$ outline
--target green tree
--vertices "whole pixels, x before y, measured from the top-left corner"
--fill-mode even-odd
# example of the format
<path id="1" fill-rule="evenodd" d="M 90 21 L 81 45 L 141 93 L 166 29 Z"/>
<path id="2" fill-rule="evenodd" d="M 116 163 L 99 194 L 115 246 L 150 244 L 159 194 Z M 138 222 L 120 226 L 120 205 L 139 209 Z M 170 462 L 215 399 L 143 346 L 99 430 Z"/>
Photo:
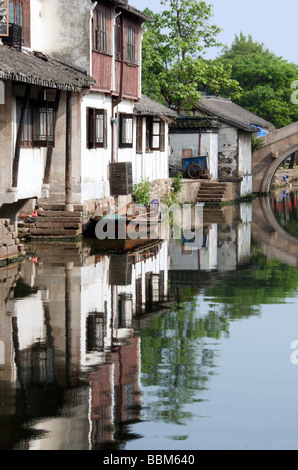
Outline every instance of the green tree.
<path id="1" fill-rule="evenodd" d="M 222 53 L 216 62 L 225 65 L 230 65 L 232 68 L 232 78 L 239 83 L 243 91 L 240 97 L 236 98 L 236 102 L 245 108 L 269 121 L 278 128 L 288 125 L 298 120 L 298 107 L 293 104 L 291 100 L 291 96 L 293 92 L 291 85 L 298 77 L 298 67 L 295 63 L 290 63 L 266 49 L 264 45 L 254 41 L 251 35 L 246 36 L 241 32 L 235 39 L 230 48 L 224 47 Z"/>
<path id="2" fill-rule="evenodd" d="M 161 4 L 169 8 L 156 15 L 148 9 L 144 10 L 152 17 L 152 22 L 146 24 L 143 42 L 143 73 L 142 77 L 144 94 L 164 104 L 174 105 L 178 113 L 184 110 L 192 110 L 199 98 L 201 92 L 207 89 L 216 93 L 224 92 L 232 96 L 239 96 L 240 88 L 237 82 L 231 78 L 231 66 L 205 60 L 203 57 L 208 48 L 219 45 L 216 38 L 221 29 L 215 25 L 208 24 L 212 14 L 212 6 L 208 5 L 203 1 L 195 0 L 161 0 Z"/>

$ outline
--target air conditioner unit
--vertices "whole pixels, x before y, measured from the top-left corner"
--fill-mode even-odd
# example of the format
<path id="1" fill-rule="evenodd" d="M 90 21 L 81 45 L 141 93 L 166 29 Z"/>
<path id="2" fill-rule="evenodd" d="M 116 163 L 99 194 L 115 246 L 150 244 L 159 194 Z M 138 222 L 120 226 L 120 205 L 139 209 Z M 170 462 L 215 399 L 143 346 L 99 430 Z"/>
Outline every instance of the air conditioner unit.
<path id="1" fill-rule="evenodd" d="M 18 50 L 21 50 L 22 42 L 22 26 L 21 26 L 17 24 L 10 23 L 9 26 L 9 35 L 6 37 L 2 37 L 2 43 L 8 46 L 13 47 Z"/>

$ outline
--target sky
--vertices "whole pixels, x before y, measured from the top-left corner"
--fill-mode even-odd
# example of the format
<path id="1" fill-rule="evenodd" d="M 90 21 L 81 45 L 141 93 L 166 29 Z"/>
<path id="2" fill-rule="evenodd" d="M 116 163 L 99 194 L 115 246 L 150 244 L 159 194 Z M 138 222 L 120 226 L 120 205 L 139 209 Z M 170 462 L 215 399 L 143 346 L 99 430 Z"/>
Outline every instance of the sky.
<path id="1" fill-rule="evenodd" d="M 298 64 L 297 29 L 298 4 L 297 0 L 284 0 L 281 2 L 274 2 L 271 0 L 251 0 L 247 1 L 231 0 L 205 0 L 207 4 L 213 5 L 213 16 L 209 22 L 218 26 L 223 29 L 222 33 L 217 36 L 218 41 L 229 46 L 230 46 L 234 39 L 241 31 L 246 35 L 251 34 L 255 41 L 262 43 L 272 52 L 286 60 Z M 130 5 L 142 10 L 148 7 L 154 12 L 160 11 L 165 8 L 160 4 L 160 0 L 129 0 Z M 205 57 L 209 59 L 215 58 L 221 50 L 211 48 Z"/>

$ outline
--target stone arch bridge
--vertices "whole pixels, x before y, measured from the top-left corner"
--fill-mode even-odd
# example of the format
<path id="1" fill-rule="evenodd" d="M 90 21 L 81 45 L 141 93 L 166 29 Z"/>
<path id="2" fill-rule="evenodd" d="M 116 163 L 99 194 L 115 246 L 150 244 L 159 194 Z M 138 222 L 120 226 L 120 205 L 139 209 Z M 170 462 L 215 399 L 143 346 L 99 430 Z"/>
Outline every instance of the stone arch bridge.
<path id="1" fill-rule="evenodd" d="M 254 153 L 252 159 L 253 192 L 261 194 L 269 194 L 273 177 L 282 162 L 298 150 L 298 121 L 281 129 L 275 130 L 264 137 L 264 144 L 261 149 Z"/>

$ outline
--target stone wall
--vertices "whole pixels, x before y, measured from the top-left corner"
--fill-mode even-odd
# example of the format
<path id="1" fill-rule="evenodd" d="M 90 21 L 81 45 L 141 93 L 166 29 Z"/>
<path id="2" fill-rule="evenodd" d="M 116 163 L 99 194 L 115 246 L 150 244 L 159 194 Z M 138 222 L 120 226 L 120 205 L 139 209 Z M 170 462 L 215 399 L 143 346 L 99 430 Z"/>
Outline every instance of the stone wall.
<path id="1" fill-rule="evenodd" d="M 24 246 L 23 244 L 20 244 L 20 240 L 17 237 L 16 232 L 15 225 L 10 223 L 10 219 L 0 219 L 0 266 L 3 266 L 17 259 L 21 256 L 25 255 Z"/>
<path id="2" fill-rule="evenodd" d="M 218 165 L 218 174 L 219 178 L 225 177 L 238 176 L 238 136 L 237 129 L 233 127 L 222 127 L 219 132 Z"/>
<path id="3" fill-rule="evenodd" d="M 182 189 L 178 196 L 178 202 L 182 204 L 182 203 L 195 202 L 197 199 L 198 191 L 199 191 L 202 180 L 182 179 L 183 184 Z M 151 184 L 151 199 L 157 199 L 162 202 L 165 196 L 171 192 L 172 181 L 171 177 L 167 179 L 154 180 Z"/>

